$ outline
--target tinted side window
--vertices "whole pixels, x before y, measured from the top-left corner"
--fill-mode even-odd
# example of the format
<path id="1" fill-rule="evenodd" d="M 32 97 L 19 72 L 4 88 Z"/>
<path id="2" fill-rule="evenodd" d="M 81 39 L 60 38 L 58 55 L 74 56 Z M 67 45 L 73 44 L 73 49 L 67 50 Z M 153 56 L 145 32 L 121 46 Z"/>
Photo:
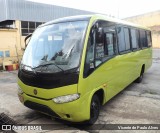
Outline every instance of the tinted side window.
<path id="1" fill-rule="evenodd" d="M 135 29 L 131 29 L 131 40 L 132 48 L 133 50 L 137 49 L 138 43 L 136 30 Z"/>
<path id="2" fill-rule="evenodd" d="M 115 55 L 116 37 L 116 32 L 115 27 L 116 23 L 107 21 L 100 21 L 99 24 L 99 26 L 103 28 L 104 36 L 104 41 L 100 43 L 96 43 L 95 54 L 95 67 L 99 66 L 102 63 L 106 61 Z"/>
<path id="3" fill-rule="evenodd" d="M 94 47 L 93 42 L 94 44 L 93 40 L 93 36 L 90 35 L 88 39 L 87 50 L 85 63 L 84 70 L 84 76 L 88 76 L 93 70 L 92 70 L 94 67 L 94 62 L 93 64 L 94 58 Z"/>
<path id="4" fill-rule="evenodd" d="M 88 38 L 87 52 L 86 59 L 86 61 L 88 64 L 90 60 L 93 60 L 94 56 L 94 50 L 93 43 L 91 39 L 91 37 Z"/>
<path id="5" fill-rule="evenodd" d="M 104 41 L 101 43 L 96 43 L 96 50 L 95 48 L 96 52 L 96 56 L 95 54 L 96 57 L 94 58 L 99 59 L 100 59 L 104 57 Z"/>
<path id="6" fill-rule="evenodd" d="M 151 33 L 150 31 L 146 31 L 147 35 L 147 37 L 148 47 L 152 46 Z"/>
<path id="7" fill-rule="evenodd" d="M 124 52 L 130 50 L 130 39 L 129 35 L 130 37 L 129 33 L 129 29 L 128 28 L 118 27 L 117 30 L 118 38 L 118 42 L 119 52 Z"/>
<path id="8" fill-rule="evenodd" d="M 124 35 L 123 28 L 122 27 L 118 27 L 117 29 L 118 41 L 119 52 L 121 52 L 125 51 L 125 44 Z"/>
<path id="9" fill-rule="evenodd" d="M 115 54 L 115 49 L 114 51 L 115 47 L 114 49 L 115 45 L 115 40 L 116 42 L 115 38 L 114 33 L 106 33 L 105 36 L 105 43 L 106 41 L 105 46 L 105 55 L 107 56 L 111 56 Z"/>
<path id="10" fill-rule="evenodd" d="M 96 42 L 95 47 L 95 67 L 99 66 L 102 62 L 103 64 L 103 59 L 105 54 L 103 53 L 105 53 L 104 50 L 104 38 L 103 41 L 99 43 L 100 42 L 94 41 Z M 96 37 L 96 39 L 97 39 L 97 38 Z"/>
<path id="11" fill-rule="evenodd" d="M 140 43 L 142 47 L 147 47 L 147 43 L 146 34 L 144 30 L 140 30 Z"/>
<path id="12" fill-rule="evenodd" d="M 128 28 L 124 28 L 124 32 L 125 40 L 125 50 L 130 50 L 130 42 L 129 33 L 129 29 Z"/>
<path id="13" fill-rule="evenodd" d="M 138 48 L 141 48 L 140 39 L 140 35 L 139 30 L 136 30 L 136 34 L 137 40 L 138 46 L 137 44 Z"/>

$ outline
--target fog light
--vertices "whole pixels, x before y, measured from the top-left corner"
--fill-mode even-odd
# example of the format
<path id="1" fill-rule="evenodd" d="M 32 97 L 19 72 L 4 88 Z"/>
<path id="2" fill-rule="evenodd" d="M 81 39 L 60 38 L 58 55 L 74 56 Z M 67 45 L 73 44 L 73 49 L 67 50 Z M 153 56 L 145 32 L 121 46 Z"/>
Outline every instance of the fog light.
<path id="1" fill-rule="evenodd" d="M 70 95 L 61 96 L 51 99 L 56 103 L 64 103 L 73 101 L 78 99 L 80 96 L 79 94 L 72 94 Z"/>

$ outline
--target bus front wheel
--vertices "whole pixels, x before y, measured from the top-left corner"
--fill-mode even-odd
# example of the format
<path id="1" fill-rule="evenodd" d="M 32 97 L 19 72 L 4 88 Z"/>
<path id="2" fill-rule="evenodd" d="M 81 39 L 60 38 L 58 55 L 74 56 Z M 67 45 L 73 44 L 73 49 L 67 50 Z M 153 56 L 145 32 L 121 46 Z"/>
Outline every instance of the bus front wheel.
<path id="1" fill-rule="evenodd" d="M 95 123 L 98 118 L 100 110 L 100 101 L 97 95 L 94 95 L 92 98 L 91 104 L 90 107 L 90 119 L 88 123 L 89 124 L 91 125 Z"/>

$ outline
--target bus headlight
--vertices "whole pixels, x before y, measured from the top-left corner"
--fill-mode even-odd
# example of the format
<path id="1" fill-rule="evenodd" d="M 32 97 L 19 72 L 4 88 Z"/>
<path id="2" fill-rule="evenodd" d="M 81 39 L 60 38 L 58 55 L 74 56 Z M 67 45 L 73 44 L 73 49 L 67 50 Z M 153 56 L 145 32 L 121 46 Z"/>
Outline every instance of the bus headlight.
<path id="1" fill-rule="evenodd" d="M 81 96 L 78 94 L 72 94 L 70 95 L 61 96 L 51 99 L 56 103 L 64 103 L 73 101 L 79 98 Z"/>
<path id="2" fill-rule="evenodd" d="M 21 88 L 20 89 L 19 85 L 17 85 L 18 90 L 18 94 L 23 94 L 23 92 Z"/>

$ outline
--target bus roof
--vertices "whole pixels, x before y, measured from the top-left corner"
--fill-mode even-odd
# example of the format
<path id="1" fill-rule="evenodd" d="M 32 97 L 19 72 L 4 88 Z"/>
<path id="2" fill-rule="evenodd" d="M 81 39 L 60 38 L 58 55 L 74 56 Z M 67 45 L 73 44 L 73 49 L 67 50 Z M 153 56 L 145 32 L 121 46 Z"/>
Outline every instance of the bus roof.
<path id="1" fill-rule="evenodd" d="M 41 25 L 41 26 L 50 25 L 51 24 L 64 22 L 75 21 L 80 20 L 78 21 L 83 20 L 88 20 L 93 16 L 91 15 L 75 15 L 77 16 L 73 16 L 65 17 L 57 19 L 47 22 L 46 23 Z"/>
<path id="2" fill-rule="evenodd" d="M 50 25 L 55 23 L 66 22 L 73 21 L 88 20 L 92 19 L 95 20 L 104 20 L 114 22 L 116 23 L 130 26 L 143 29 L 147 30 L 151 30 L 149 28 L 136 24 L 130 22 L 115 18 L 104 15 L 98 14 L 94 14 L 90 15 L 80 15 L 65 17 L 50 21 L 46 23 L 41 25 L 40 27 L 43 26 Z"/>

